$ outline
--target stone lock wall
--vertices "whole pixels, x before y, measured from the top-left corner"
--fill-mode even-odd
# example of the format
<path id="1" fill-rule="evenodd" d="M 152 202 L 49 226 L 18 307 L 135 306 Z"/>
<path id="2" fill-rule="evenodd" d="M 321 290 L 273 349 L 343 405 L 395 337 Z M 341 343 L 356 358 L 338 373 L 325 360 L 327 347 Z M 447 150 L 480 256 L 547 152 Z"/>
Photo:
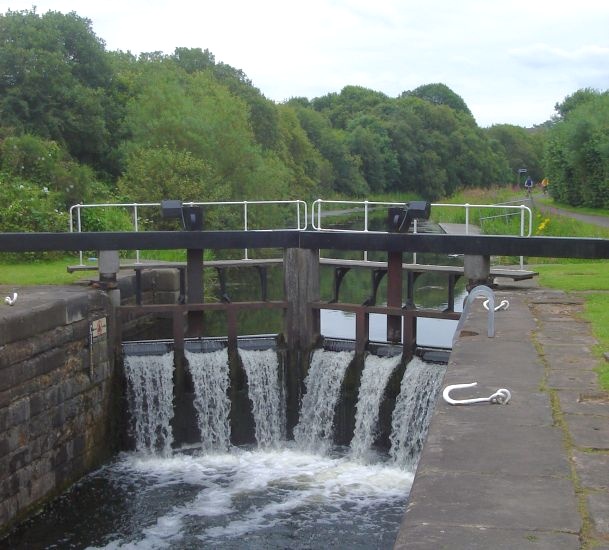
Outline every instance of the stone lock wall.
<path id="1" fill-rule="evenodd" d="M 115 390 L 115 362 L 112 341 L 114 330 L 110 303 L 104 292 L 83 287 L 27 287 L 19 290 L 19 298 L 13 307 L 0 303 L 0 531 L 22 518 L 45 499 L 56 494 L 107 458 L 115 450 L 116 400 L 120 393 Z"/>

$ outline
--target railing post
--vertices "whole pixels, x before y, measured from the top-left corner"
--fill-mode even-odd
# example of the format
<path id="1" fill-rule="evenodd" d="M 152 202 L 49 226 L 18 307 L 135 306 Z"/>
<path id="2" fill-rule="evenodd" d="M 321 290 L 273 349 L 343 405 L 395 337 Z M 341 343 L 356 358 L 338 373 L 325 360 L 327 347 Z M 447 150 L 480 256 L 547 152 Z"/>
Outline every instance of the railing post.
<path id="1" fill-rule="evenodd" d="M 297 229 L 300 230 L 301 230 L 301 204 L 299 200 L 296 204 L 297 204 Z M 306 220 L 306 214 L 305 216 L 305 222 Z"/>
<path id="2" fill-rule="evenodd" d="M 244 230 L 248 232 L 248 206 L 247 201 L 244 201 Z M 244 259 L 248 260 L 248 250 L 246 247 L 244 250 Z"/>
<path id="3" fill-rule="evenodd" d="M 364 203 L 364 213 L 365 217 L 364 224 L 365 224 L 364 229 L 365 232 L 368 232 L 369 215 L 368 208 L 368 202 L 370 201 L 365 200 Z M 366 249 L 363 254 L 363 257 L 364 261 L 368 261 L 368 252 Z"/>
<path id="4" fill-rule="evenodd" d="M 81 210 L 80 205 L 77 205 L 77 230 L 79 234 L 82 230 L 81 225 Z M 84 266 L 83 257 L 83 252 L 81 249 L 79 252 L 79 257 L 81 267 L 83 264 Z"/>
<path id="5" fill-rule="evenodd" d="M 135 232 L 139 232 L 138 217 L 138 209 L 137 204 L 134 203 L 133 217 L 134 227 Z M 140 264 L 140 251 L 138 248 L 136 251 L 136 263 Z"/>
<path id="6" fill-rule="evenodd" d="M 413 223 L 413 234 L 417 234 L 418 232 L 418 221 L 416 218 Z M 413 264 L 417 264 L 417 253 L 415 252 L 413 252 L 413 258 L 412 262 Z"/>
<path id="7" fill-rule="evenodd" d="M 521 211 L 520 235 L 522 238 L 524 235 L 524 224 L 525 206 L 521 205 L 520 211 Z M 520 259 L 520 269 L 523 270 L 524 268 L 524 258 L 521 254 Z"/>

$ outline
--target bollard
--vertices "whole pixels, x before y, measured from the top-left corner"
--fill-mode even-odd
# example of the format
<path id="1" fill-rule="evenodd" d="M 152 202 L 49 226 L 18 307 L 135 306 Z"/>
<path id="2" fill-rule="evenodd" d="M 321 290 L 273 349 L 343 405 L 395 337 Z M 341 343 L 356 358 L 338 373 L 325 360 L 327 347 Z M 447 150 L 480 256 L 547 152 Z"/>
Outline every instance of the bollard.
<path id="1" fill-rule="evenodd" d="M 116 307 L 120 306 L 121 302 L 120 290 L 117 283 L 117 275 L 120 269 L 120 263 L 119 252 L 115 250 L 99 251 L 98 260 L 99 281 L 100 287 L 106 291 L 112 305 Z"/>
<path id="2" fill-rule="evenodd" d="M 481 285 L 488 285 L 490 274 L 490 255 L 465 255 L 464 257 L 464 274 L 468 281 L 467 290 L 469 291 L 476 286 Z"/>

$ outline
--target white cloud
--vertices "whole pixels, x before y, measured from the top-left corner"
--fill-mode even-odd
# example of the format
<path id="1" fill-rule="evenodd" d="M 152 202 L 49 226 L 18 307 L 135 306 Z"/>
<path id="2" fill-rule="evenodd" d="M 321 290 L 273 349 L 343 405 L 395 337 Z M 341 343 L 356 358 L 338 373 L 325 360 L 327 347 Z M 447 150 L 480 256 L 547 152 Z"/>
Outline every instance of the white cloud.
<path id="1" fill-rule="evenodd" d="M 515 59 L 525 65 L 529 65 L 536 68 L 541 67 L 562 66 L 568 65 L 577 66 L 587 66 L 598 67 L 600 64 L 609 62 L 609 47 L 605 47 L 596 45 L 586 45 L 570 50 L 541 43 L 537 43 L 526 47 L 521 47 L 510 50 L 510 55 Z"/>

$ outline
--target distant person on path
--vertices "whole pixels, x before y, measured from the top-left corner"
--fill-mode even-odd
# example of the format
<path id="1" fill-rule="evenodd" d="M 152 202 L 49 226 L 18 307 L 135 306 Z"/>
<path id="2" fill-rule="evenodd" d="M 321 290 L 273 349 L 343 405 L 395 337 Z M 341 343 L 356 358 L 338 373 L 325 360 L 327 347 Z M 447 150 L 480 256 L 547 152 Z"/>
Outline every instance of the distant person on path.
<path id="1" fill-rule="evenodd" d="M 529 196 L 530 196 L 533 185 L 533 181 L 531 177 L 529 176 L 528 176 L 525 182 L 525 189 L 528 197 Z"/>
<path id="2" fill-rule="evenodd" d="M 541 181 L 541 185 L 542 189 L 544 195 L 547 195 L 548 189 L 549 181 L 547 177 L 546 177 Z"/>

